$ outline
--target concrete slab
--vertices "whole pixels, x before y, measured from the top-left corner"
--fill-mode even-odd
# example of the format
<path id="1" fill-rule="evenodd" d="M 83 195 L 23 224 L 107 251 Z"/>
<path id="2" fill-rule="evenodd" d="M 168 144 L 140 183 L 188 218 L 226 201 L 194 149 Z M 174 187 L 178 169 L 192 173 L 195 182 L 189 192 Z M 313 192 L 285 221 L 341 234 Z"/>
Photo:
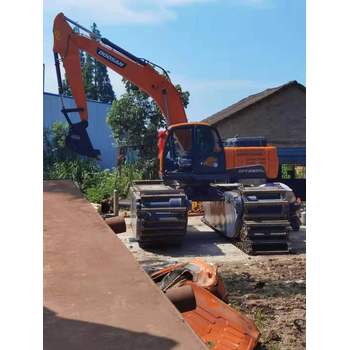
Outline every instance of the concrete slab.
<path id="1" fill-rule="evenodd" d="M 125 245 L 133 254 L 140 264 L 147 267 L 154 266 L 163 266 L 164 264 L 187 261 L 195 257 L 200 257 L 209 262 L 218 264 L 231 263 L 241 263 L 246 264 L 259 259 L 259 256 L 249 256 L 232 244 L 230 240 L 221 235 L 202 222 L 200 216 L 189 217 L 187 234 L 184 239 L 183 244 L 179 247 L 162 247 L 142 249 L 135 240 L 134 236 L 131 230 L 130 219 L 126 218 L 127 226 L 127 232 L 118 235 Z M 290 245 L 294 252 L 298 254 L 305 254 L 305 227 L 301 227 L 300 231 L 296 232 L 290 232 Z M 272 255 L 267 255 L 266 258 L 272 257 Z"/>
<path id="2" fill-rule="evenodd" d="M 109 349 L 127 350 L 140 349 L 155 349 L 159 350 L 182 349 L 206 349 L 206 347 L 183 320 L 181 315 L 157 287 L 142 270 L 132 255 L 70 181 L 45 181 L 44 186 L 44 350 Z"/>
<path id="3" fill-rule="evenodd" d="M 142 265 L 157 265 L 163 262 L 178 262 L 187 261 L 192 258 L 200 257 L 209 262 L 213 262 L 217 263 L 224 262 L 247 262 L 250 258 L 223 236 L 219 234 L 203 223 L 200 216 L 189 217 L 187 233 L 181 247 L 162 247 L 142 249 L 135 240 L 129 224 L 129 219 L 126 219 L 127 223 L 127 232 L 117 235 Z"/>

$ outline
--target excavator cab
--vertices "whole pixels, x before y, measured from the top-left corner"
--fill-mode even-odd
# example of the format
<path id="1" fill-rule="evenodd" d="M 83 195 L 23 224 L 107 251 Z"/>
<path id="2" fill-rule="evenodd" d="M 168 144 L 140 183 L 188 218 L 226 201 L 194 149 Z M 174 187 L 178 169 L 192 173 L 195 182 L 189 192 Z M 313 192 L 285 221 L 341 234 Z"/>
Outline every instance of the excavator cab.
<path id="1" fill-rule="evenodd" d="M 163 165 L 162 174 L 164 180 L 176 180 L 182 182 L 209 182 L 218 179 L 219 174 L 225 175 L 225 155 L 223 146 L 219 135 L 216 129 L 204 123 L 183 123 L 185 124 L 174 125 L 168 129 L 167 136 L 164 146 L 162 165 Z"/>

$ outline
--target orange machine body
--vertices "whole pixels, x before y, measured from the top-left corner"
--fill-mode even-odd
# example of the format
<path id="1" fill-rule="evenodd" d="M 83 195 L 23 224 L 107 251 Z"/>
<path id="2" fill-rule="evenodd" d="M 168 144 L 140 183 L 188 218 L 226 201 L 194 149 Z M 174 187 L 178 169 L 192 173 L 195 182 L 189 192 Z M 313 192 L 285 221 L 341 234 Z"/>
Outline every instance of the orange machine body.
<path id="1" fill-rule="evenodd" d="M 264 166 L 265 172 L 268 179 L 273 179 L 277 178 L 279 170 L 279 161 L 276 147 L 269 145 L 268 146 L 250 147 L 224 147 L 226 171 L 238 167 L 253 165 L 260 165 Z M 160 131 L 158 135 L 158 144 L 160 167 L 160 175 L 164 172 L 164 150 L 168 135 L 171 129 L 185 125 L 210 125 L 206 123 L 196 122 L 190 123 L 181 123 L 172 125 L 166 130 Z"/>
<path id="2" fill-rule="evenodd" d="M 80 61 L 80 49 L 93 56 L 97 60 L 136 85 L 155 100 L 167 122 L 168 130 L 186 125 L 209 125 L 205 123 L 188 123 L 187 118 L 180 94 L 172 83 L 167 75 L 160 74 L 148 61 L 137 58 L 131 54 L 127 54 L 106 44 L 106 39 L 100 39 L 86 36 L 72 30 L 64 14 L 60 13 L 55 17 L 53 30 L 54 36 L 54 44 L 53 51 L 60 55 L 72 93 L 82 121 L 88 121 L 88 112 Z M 263 165 L 268 178 L 276 178 L 278 173 L 278 159 L 276 149 L 272 146 L 267 147 L 228 147 L 224 148 L 226 166 L 226 170 L 245 165 Z M 167 141 L 168 131 L 159 132 L 158 144 L 159 148 L 160 174 L 164 172 L 164 148 Z"/>
<path id="3" fill-rule="evenodd" d="M 262 165 L 264 166 L 267 178 L 272 179 L 276 178 L 278 176 L 279 166 L 279 161 L 276 147 L 272 146 L 267 146 L 263 147 L 224 147 L 225 154 L 226 168 L 227 170 L 242 166 L 255 165 Z"/>

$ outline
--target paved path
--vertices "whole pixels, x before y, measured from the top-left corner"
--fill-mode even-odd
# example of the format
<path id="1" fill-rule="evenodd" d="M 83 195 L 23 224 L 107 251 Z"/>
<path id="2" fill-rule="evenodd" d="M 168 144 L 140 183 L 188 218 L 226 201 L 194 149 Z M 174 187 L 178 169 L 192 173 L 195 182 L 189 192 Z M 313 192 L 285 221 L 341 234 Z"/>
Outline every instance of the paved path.
<path id="1" fill-rule="evenodd" d="M 44 350 L 103 350 L 110 349 L 127 350 L 146 349 L 150 350 L 207 349 L 204 345 L 183 320 L 180 314 L 165 296 L 143 271 L 135 259 L 92 207 L 82 196 L 70 181 L 45 181 L 44 186 Z"/>
<path id="2" fill-rule="evenodd" d="M 183 243 L 180 247 L 166 247 L 142 249 L 135 240 L 128 223 L 130 219 L 127 219 L 127 232 L 118 235 L 118 236 L 141 264 L 147 266 L 160 266 L 167 263 L 187 261 L 192 258 L 197 257 L 201 257 L 207 261 L 219 264 L 224 263 L 249 263 L 251 260 L 262 259 L 257 256 L 249 256 L 236 247 L 227 239 L 213 230 L 202 222 L 199 216 L 189 217 L 188 231 Z M 291 246 L 296 249 L 298 253 L 305 254 L 305 227 L 298 232 L 290 232 L 290 238 Z"/>

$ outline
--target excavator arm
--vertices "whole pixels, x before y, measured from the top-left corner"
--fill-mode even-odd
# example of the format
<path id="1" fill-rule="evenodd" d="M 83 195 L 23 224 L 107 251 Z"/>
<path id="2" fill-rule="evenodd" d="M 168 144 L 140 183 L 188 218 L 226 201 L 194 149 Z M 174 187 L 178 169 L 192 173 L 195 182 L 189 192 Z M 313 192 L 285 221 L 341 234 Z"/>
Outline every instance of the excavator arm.
<path id="1" fill-rule="evenodd" d="M 59 60 L 61 58 L 72 93 L 77 107 L 72 109 L 61 109 L 70 125 L 70 133 L 68 140 L 72 149 L 81 154 L 94 157 L 98 156 L 99 151 L 93 149 L 86 131 L 88 116 L 87 104 L 80 62 L 80 50 L 84 51 L 103 64 L 133 83 L 154 99 L 165 118 L 168 126 L 180 123 L 188 123 L 181 97 L 164 70 L 164 75 L 159 73 L 149 61 L 135 56 L 105 38 L 98 36 L 60 13 L 55 17 L 53 30 L 54 36 L 54 54 L 60 94 L 62 96 L 63 90 Z M 72 124 L 67 113 L 78 112 L 80 116 L 80 123 Z M 91 35 L 89 36 L 73 31 L 68 21 Z"/>

